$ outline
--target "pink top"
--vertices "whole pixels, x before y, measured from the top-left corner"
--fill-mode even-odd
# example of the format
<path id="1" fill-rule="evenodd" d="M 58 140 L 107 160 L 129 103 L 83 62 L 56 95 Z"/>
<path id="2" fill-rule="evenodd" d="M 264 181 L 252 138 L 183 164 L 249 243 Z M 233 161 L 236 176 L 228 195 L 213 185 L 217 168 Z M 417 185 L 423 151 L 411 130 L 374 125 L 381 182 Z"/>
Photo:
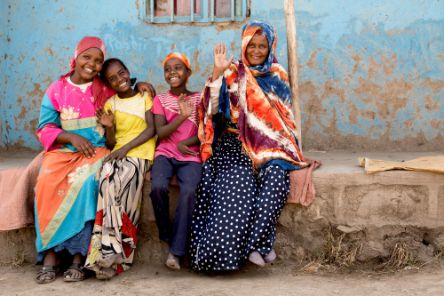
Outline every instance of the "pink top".
<path id="1" fill-rule="evenodd" d="M 195 156 L 189 155 L 184 155 L 177 149 L 177 144 L 182 141 L 197 135 L 198 129 L 198 116 L 197 109 L 200 102 L 200 93 L 196 92 L 186 97 L 185 99 L 190 100 L 194 103 L 194 109 L 190 117 L 181 124 L 176 131 L 173 132 L 169 137 L 162 139 L 156 148 L 155 157 L 162 155 L 170 158 L 174 158 L 179 161 L 191 161 L 201 163 L 201 159 L 199 155 Z M 169 91 L 158 95 L 154 99 L 152 113 L 156 115 L 163 115 L 168 123 L 172 122 L 179 114 L 178 97 Z M 189 147 L 194 151 L 199 152 L 199 145 Z"/>
<path id="2" fill-rule="evenodd" d="M 42 100 L 37 135 L 46 151 L 64 146 L 73 151 L 77 150 L 70 144 L 60 145 L 55 142 L 59 134 L 65 131 L 75 133 L 84 137 L 91 142 L 94 146 L 103 147 L 105 143 L 104 130 L 103 125 L 97 124 L 95 99 L 93 95 L 93 82 L 79 85 L 72 83 L 68 77 L 63 77 L 49 85 Z M 114 92 L 104 87 L 103 92 L 104 97 L 108 97 Z"/>

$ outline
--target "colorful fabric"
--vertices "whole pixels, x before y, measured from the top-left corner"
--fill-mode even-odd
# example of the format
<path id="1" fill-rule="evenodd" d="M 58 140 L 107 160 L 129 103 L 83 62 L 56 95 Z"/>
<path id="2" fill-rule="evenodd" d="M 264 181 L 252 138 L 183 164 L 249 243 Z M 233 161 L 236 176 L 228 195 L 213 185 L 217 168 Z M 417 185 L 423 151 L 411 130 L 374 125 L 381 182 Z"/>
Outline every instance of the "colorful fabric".
<path id="1" fill-rule="evenodd" d="M 265 74 L 269 72 L 273 63 L 278 63 L 275 54 L 277 41 L 277 37 L 274 28 L 270 25 L 266 23 L 257 21 L 253 21 L 249 23 L 244 25 L 242 29 L 241 59 L 244 64 L 257 74 L 253 76 L 258 76 L 258 74 Z M 250 65 L 246 56 L 246 52 L 248 44 L 256 33 L 258 33 L 266 37 L 268 42 L 269 53 L 267 58 L 263 64 L 254 66 Z"/>
<path id="2" fill-rule="evenodd" d="M 42 101 L 40 116 L 37 133 L 39 139 L 43 145 L 46 151 L 61 147 L 61 145 L 54 143 L 58 135 L 64 131 L 66 131 L 78 134 L 86 138 L 96 147 L 103 147 L 105 144 L 104 129 L 102 125 L 97 124 L 95 100 L 92 91 L 92 84 L 84 92 L 78 87 L 68 82 L 68 78 L 62 78 L 52 83 L 46 91 Z M 63 146 L 71 151 L 76 152 L 76 148 L 69 143 Z"/>
<path id="3" fill-rule="evenodd" d="M 93 221 L 95 217 L 98 185 L 98 173 L 101 167 L 103 159 L 109 152 L 105 147 L 104 127 L 97 123 L 96 112 L 104 103 L 111 93 L 96 76 L 90 85 L 76 85 L 69 81 L 75 65 L 75 58 L 86 49 L 97 46 L 105 56 L 105 48 L 100 39 L 87 37 L 80 42 L 75 53 L 71 71 L 49 86 L 43 98 L 41 108 L 37 134 L 45 150 L 42 166 L 37 180 L 34 205 L 36 234 L 36 251 L 41 255 L 49 249 L 58 250 L 62 249 L 83 254 L 88 241 L 89 236 L 83 235 L 88 232 L 87 226 L 89 221 Z M 70 144 L 61 145 L 55 143 L 58 136 L 65 131 L 79 135 L 88 140 L 95 148 L 95 155 L 90 158 L 86 157 Z"/>
<path id="4" fill-rule="evenodd" d="M 86 221 L 84 228 L 78 233 L 71 237 L 65 241 L 55 246 L 52 250 L 57 253 L 62 252 L 67 252 L 72 255 L 80 254 L 85 257 L 87 255 L 91 239 L 91 235 L 93 228 L 94 221 L 92 220 L 87 222 Z M 45 251 L 39 252 L 36 259 L 37 263 L 43 263 L 45 257 L 48 251 L 46 249 Z"/>
<path id="5" fill-rule="evenodd" d="M 291 109 L 291 94 L 288 83 L 288 76 L 286 72 L 275 60 L 274 53 L 276 41 L 276 36 L 272 27 L 262 22 L 252 22 L 244 26 L 242 33 L 242 60 L 233 64 L 224 72 L 224 81 L 220 92 L 219 105 L 219 112 L 223 114 L 225 120 L 234 123 L 238 129 L 243 148 L 253 162 L 256 169 L 274 162 L 286 162 L 282 166 L 291 169 L 295 169 L 307 166 L 298 145 L 296 127 Z M 201 155 L 204 162 L 213 154 L 212 146 L 215 141 L 215 131 L 218 127 L 209 107 L 209 91 L 207 87 L 203 93 L 202 103 L 199 113 L 200 122 L 199 127 L 199 137 L 201 144 Z M 248 68 L 248 62 L 245 55 L 246 47 L 251 39 L 258 31 L 266 36 L 270 48 L 268 56 L 264 64 Z"/>
<path id="6" fill-rule="evenodd" d="M 73 74 L 75 67 L 75 63 L 76 59 L 80 53 L 91 48 L 97 48 L 101 50 L 105 60 L 106 54 L 106 50 L 104 42 L 100 38 L 92 36 L 86 36 L 80 40 L 76 47 L 74 54 L 70 61 L 70 71 L 67 73 L 61 76 L 61 78 L 65 78 L 69 77 Z M 106 86 L 100 78 L 97 75 L 92 82 L 92 95 L 94 99 L 94 104 L 97 109 L 99 109 L 103 107 L 107 99 L 115 93 L 112 89 Z"/>
<path id="7" fill-rule="evenodd" d="M 198 120 L 197 109 L 200 102 L 200 94 L 196 92 L 186 97 L 185 100 L 191 100 L 195 107 L 190 117 L 186 120 L 171 134 L 166 139 L 161 139 L 155 153 L 155 157 L 161 155 L 181 161 L 192 161 L 201 163 L 201 160 L 199 156 L 188 155 L 184 155 L 178 150 L 177 145 L 180 142 L 197 135 L 198 127 Z M 179 110 L 178 97 L 168 91 L 168 92 L 158 95 L 154 99 L 152 110 L 152 114 L 164 116 L 167 123 L 172 122 L 179 114 Z M 199 152 L 199 145 L 191 146 L 189 148 L 196 152 Z"/>
<path id="8" fill-rule="evenodd" d="M 105 59 L 106 54 L 106 50 L 104 42 L 99 38 L 94 36 L 84 36 L 79 42 L 76 47 L 73 58 L 71 59 L 70 64 L 71 71 L 74 71 L 75 65 L 75 61 L 79 54 L 91 48 L 97 48 L 101 50 L 103 54 L 103 55 Z"/>
<path id="9" fill-rule="evenodd" d="M 188 58 L 185 54 L 178 52 L 173 52 L 169 54 L 166 57 L 163 62 L 163 66 L 170 60 L 174 58 L 178 59 L 183 62 L 186 67 L 188 70 L 192 70 L 191 68 L 191 64 Z"/>
<path id="10" fill-rule="evenodd" d="M 116 140 L 116 144 L 113 151 L 117 150 L 128 143 L 136 137 L 148 127 L 145 118 L 145 112 L 151 110 L 153 102 L 148 93 L 144 95 L 137 93 L 135 96 L 122 99 L 115 95 L 106 102 L 104 107 L 105 111 L 111 110 L 114 114 L 116 130 L 115 136 Z M 154 158 L 156 139 L 153 137 L 146 142 L 132 149 L 127 153 L 126 157 L 135 157 L 152 161 Z"/>
<path id="11" fill-rule="evenodd" d="M 149 163 L 144 159 L 132 157 L 126 157 L 121 160 L 115 160 L 105 163 L 102 170 L 100 178 L 99 194 L 97 206 L 97 212 L 90 247 L 86 261 L 85 267 L 97 272 L 100 268 L 111 266 L 119 273 L 130 268 L 132 264 L 137 243 L 137 230 L 139 222 L 142 199 L 142 189 L 145 173 L 149 168 Z"/>
<path id="12" fill-rule="evenodd" d="M 289 183 L 288 173 L 276 165 L 268 166 L 258 177 L 255 172 L 251 161 L 248 156 L 242 153 L 242 145 L 235 134 L 226 133 L 216 142 L 214 154 L 203 166 L 202 179 L 198 187 L 195 209 L 192 220 L 191 243 L 191 268 L 200 271 L 230 271 L 237 270 L 244 265 L 250 252 L 257 251 L 263 255 L 267 255 L 271 251 L 276 235 L 276 223 L 283 207 L 288 193 Z"/>
<path id="13" fill-rule="evenodd" d="M 45 153 L 42 164 L 36 187 L 35 208 L 36 248 L 39 253 L 52 248 L 66 241 L 80 232 L 81 232 L 87 222 L 95 219 L 98 183 L 98 172 L 102 164 L 102 160 L 109 152 L 106 148 L 96 147 L 96 152 L 95 156 L 91 158 L 86 158 L 81 152 L 69 152 L 58 150 L 53 150 Z"/>

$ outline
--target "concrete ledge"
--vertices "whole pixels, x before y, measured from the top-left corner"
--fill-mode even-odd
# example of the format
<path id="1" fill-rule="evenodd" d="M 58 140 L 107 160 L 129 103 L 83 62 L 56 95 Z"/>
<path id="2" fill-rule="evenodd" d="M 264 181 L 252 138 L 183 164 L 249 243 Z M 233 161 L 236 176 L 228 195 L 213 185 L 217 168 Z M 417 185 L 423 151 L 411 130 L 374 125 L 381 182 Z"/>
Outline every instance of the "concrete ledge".
<path id="1" fill-rule="evenodd" d="M 307 157 L 322 160 L 323 166 L 314 172 L 314 179 L 317 195 L 313 204 L 307 208 L 292 204 L 286 206 L 281 216 L 276 247 L 281 258 L 299 262 L 323 255 L 330 244 L 340 242 L 343 250 L 357 249 L 356 259 L 360 261 L 366 261 L 378 258 L 388 257 L 396 244 L 403 243 L 413 255 L 422 260 L 426 260 L 444 247 L 444 175 L 423 172 L 391 171 L 368 175 L 357 164 L 357 157 L 362 156 L 377 159 L 406 160 L 427 155 L 435 155 L 439 153 L 398 153 L 394 154 L 382 153 L 322 152 L 307 152 Z M 150 185 L 147 181 L 144 188 L 142 218 L 139 235 L 139 246 L 136 254 L 138 262 L 163 263 L 162 247 L 157 238 L 157 230 L 149 196 Z M 0 247 L 3 251 L 0 257 L 0 263 L 12 263 L 24 261 L 34 262 L 34 232 L 33 227 L 19 230 L 0 233 Z M 19 153 L 0 154 L 0 169 L 26 164 L 32 159 L 33 154 Z M 172 202 L 170 212 L 173 217 L 178 187 L 171 186 Z"/>
<path id="2" fill-rule="evenodd" d="M 330 153 L 312 156 L 323 161 L 324 166 L 313 174 L 317 192 L 316 201 L 307 209 L 292 205 L 287 205 L 280 219 L 281 228 L 277 243 L 289 259 L 300 260 L 304 257 L 320 256 L 333 243 L 341 241 L 344 252 L 357 248 L 357 260 L 364 261 L 389 257 L 396 244 L 404 244 L 411 254 L 419 260 L 425 260 L 444 248 L 444 206 L 443 202 L 444 182 L 444 175 L 431 173 L 404 171 L 391 171 L 368 175 L 357 164 L 357 157 L 364 156 L 376 159 L 387 159 L 400 161 L 428 155 L 437 155 L 437 153 L 399 153 L 392 155 L 380 153 Z"/>

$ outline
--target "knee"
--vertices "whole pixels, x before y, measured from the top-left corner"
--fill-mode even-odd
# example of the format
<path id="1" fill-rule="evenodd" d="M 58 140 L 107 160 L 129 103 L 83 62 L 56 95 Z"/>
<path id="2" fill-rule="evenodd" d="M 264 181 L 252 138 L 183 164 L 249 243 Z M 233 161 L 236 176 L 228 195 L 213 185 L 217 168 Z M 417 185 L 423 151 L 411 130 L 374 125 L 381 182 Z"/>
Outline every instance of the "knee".
<path id="1" fill-rule="evenodd" d="M 186 200 L 187 201 L 194 200 L 195 193 L 197 188 L 197 186 L 195 186 L 187 184 L 181 184 L 180 187 L 180 196 L 181 200 L 182 198 Z"/>
<path id="2" fill-rule="evenodd" d="M 169 191 L 169 185 L 165 182 L 155 182 L 153 181 L 151 185 L 151 192 L 150 197 L 151 195 L 152 200 L 156 201 L 162 199 L 162 196 L 168 195 Z"/>

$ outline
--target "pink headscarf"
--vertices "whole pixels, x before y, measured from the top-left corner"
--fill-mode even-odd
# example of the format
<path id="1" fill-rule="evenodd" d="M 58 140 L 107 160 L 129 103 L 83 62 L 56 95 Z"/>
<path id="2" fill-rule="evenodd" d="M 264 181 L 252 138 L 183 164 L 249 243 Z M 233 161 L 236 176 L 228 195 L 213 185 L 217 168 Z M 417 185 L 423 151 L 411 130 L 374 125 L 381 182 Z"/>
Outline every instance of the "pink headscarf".
<path id="1" fill-rule="evenodd" d="M 106 54 L 106 50 L 104 42 L 100 38 L 92 36 L 86 36 L 81 39 L 77 45 L 73 56 L 70 61 L 70 71 L 61 77 L 65 78 L 72 75 L 73 72 L 75 71 L 76 59 L 81 53 L 91 48 L 97 48 L 102 51 L 104 58 Z M 104 104 L 109 97 L 115 93 L 112 90 L 106 87 L 102 80 L 97 76 L 93 78 L 92 89 L 92 93 L 95 99 L 94 104 L 97 109 L 102 108 Z"/>
<path id="2" fill-rule="evenodd" d="M 97 48 L 101 50 L 103 54 L 103 55 L 105 59 L 106 54 L 106 50 L 104 42 L 99 38 L 94 36 L 85 36 L 85 37 L 81 39 L 77 45 L 75 50 L 74 55 L 70 62 L 70 68 L 71 74 L 74 70 L 75 66 L 75 61 L 79 54 L 91 48 Z"/>
<path id="3" fill-rule="evenodd" d="M 191 67 L 190 61 L 189 60 L 185 54 L 178 52 L 173 52 L 169 54 L 168 54 L 166 58 L 165 58 L 163 62 L 163 66 L 170 60 L 174 58 L 176 58 L 183 62 L 186 67 L 188 70 L 192 70 Z"/>

